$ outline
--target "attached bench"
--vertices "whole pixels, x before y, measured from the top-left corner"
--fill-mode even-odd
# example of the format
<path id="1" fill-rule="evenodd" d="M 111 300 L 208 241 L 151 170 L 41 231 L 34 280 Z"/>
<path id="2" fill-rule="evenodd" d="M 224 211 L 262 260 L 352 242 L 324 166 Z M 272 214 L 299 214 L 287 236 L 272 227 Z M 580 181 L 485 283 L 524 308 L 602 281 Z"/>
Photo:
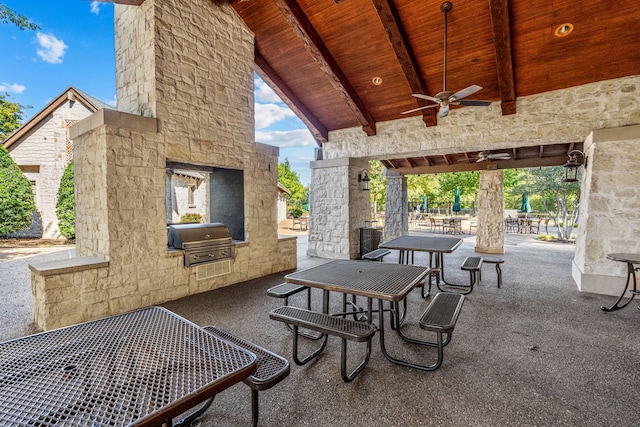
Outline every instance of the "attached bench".
<path id="1" fill-rule="evenodd" d="M 342 341 L 341 350 L 341 374 L 343 381 L 350 382 L 359 374 L 369 361 L 371 350 L 371 340 L 377 329 L 371 324 L 343 318 L 290 306 L 284 306 L 270 312 L 269 317 L 274 320 L 283 322 L 293 327 L 293 360 L 298 365 L 304 365 L 322 352 L 326 346 L 328 335 L 332 335 L 340 337 Z M 303 359 L 298 358 L 298 327 L 304 328 L 322 333 L 324 337 L 322 344 Z M 367 342 L 367 349 L 365 358 L 347 375 L 347 340 L 359 342 Z"/>
<path id="2" fill-rule="evenodd" d="M 267 290 L 267 294 L 272 297 L 277 298 L 284 299 L 284 304 L 288 306 L 289 304 L 289 297 L 306 290 L 307 292 L 307 309 L 311 311 L 311 288 L 301 285 L 286 282 L 272 287 Z M 322 334 L 305 331 L 299 331 L 300 335 L 304 336 L 307 338 L 315 340 L 322 338 Z M 291 326 L 287 324 L 288 329 L 292 330 Z"/>
<path id="3" fill-rule="evenodd" d="M 483 257 L 466 257 L 462 264 L 460 268 L 465 271 L 469 271 L 470 277 L 470 281 L 469 285 L 448 284 L 448 286 L 452 286 L 455 288 L 467 288 L 466 292 L 457 289 L 455 290 L 449 290 L 451 289 L 444 290 L 438 285 L 439 290 L 443 292 L 456 292 L 465 295 L 470 294 L 473 290 L 474 285 L 476 285 L 480 276 L 480 271 L 483 261 Z"/>
<path id="4" fill-rule="evenodd" d="M 443 349 L 451 340 L 452 334 L 464 301 L 464 296 L 459 293 L 440 292 L 436 295 L 431 302 L 420 319 L 419 324 L 420 328 L 428 331 L 437 332 L 437 343 L 438 359 L 434 364 L 427 367 L 427 370 L 435 370 L 441 366 L 443 359 Z M 447 334 L 447 338 L 443 340 L 443 334 Z"/>
<path id="5" fill-rule="evenodd" d="M 496 271 L 497 275 L 497 287 L 501 289 L 502 281 L 502 273 L 501 269 L 500 264 L 504 263 L 504 259 L 497 257 L 483 257 L 483 263 L 490 264 L 495 264 Z M 482 280 L 481 271 L 480 272 L 480 280 Z"/>
<path id="6" fill-rule="evenodd" d="M 259 413 L 259 405 L 258 392 L 272 387 L 277 384 L 289 375 L 290 371 L 290 366 L 288 360 L 253 343 L 245 340 L 214 326 L 206 326 L 202 328 L 209 333 L 225 340 L 229 341 L 238 346 L 255 354 L 257 358 L 257 369 L 254 374 L 242 381 L 251 388 L 252 418 L 252 427 L 256 427 L 258 423 Z M 195 411 L 173 423 L 174 426 L 187 425 L 205 412 L 213 402 L 214 396 L 201 404 Z"/>
<path id="7" fill-rule="evenodd" d="M 382 262 L 384 257 L 385 256 L 391 254 L 390 250 L 384 249 L 377 249 L 375 250 L 367 253 L 362 256 L 362 260 L 363 259 L 374 261 L 378 261 Z"/>

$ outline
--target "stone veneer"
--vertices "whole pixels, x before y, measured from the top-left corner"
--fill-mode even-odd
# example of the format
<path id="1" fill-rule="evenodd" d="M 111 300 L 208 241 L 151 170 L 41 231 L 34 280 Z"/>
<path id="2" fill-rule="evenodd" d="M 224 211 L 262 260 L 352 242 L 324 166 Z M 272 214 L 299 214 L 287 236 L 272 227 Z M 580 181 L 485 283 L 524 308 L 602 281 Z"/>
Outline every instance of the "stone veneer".
<path id="1" fill-rule="evenodd" d="M 296 238 L 280 238 L 277 234 L 277 148 L 254 143 L 253 88 L 253 37 L 229 5 L 209 1 L 147 0 L 140 7 L 115 5 L 118 111 L 102 110 L 71 128 L 75 144 L 76 174 L 82 178 L 76 188 L 76 251 L 79 259 L 75 265 L 35 264 L 31 266 L 34 297 L 34 320 L 45 330 L 152 305 L 297 267 Z M 244 171 L 245 241 L 237 245 L 229 274 L 196 281 L 196 268 L 184 268 L 181 251 L 167 252 L 165 201 L 165 168 L 167 160 Z"/>
<path id="2" fill-rule="evenodd" d="M 340 159 L 328 161 L 316 161 L 311 163 L 312 173 L 311 180 L 313 184 L 310 203 L 309 242 L 308 255 L 314 256 L 343 259 L 351 259 L 356 258 L 359 252 L 359 228 L 366 226 L 365 220 L 371 220 L 370 201 L 370 191 L 363 191 L 357 177 L 364 169 L 368 169 L 368 163 L 362 160 L 352 159 Z"/>
<path id="3" fill-rule="evenodd" d="M 610 129 L 594 130 L 585 141 L 584 150 L 587 160 L 587 167 L 583 177 L 578 229 L 576 254 L 573 264 L 573 277 L 581 291 L 613 295 L 620 295 L 625 285 L 627 267 L 625 263 L 608 260 L 605 256 L 610 253 L 640 253 L 640 170 L 638 166 L 640 162 L 640 125 Z"/>
<path id="4" fill-rule="evenodd" d="M 502 170 L 480 171 L 478 203 L 479 204 L 475 251 L 483 253 L 496 254 L 504 254 L 504 191 L 503 186 L 504 174 Z"/>

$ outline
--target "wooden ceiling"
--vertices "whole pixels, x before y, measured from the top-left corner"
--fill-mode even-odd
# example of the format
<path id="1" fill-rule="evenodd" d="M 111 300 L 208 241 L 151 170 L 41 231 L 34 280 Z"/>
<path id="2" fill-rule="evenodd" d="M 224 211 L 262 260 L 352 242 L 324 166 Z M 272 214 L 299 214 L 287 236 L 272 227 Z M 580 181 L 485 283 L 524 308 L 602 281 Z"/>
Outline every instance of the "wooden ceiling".
<path id="1" fill-rule="evenodd" d="M 228 0 L 230 4 L 253 32 L 256 40 L 256 69 L 261 76 L 306 124 L 320 145 L 327 141 L 328 131 L 359 126 L 368 134 L 375 135 L 376 123 L 408 117 L 401 112 L 431 103 L 413 98 L 412 93 L 434 95 L 443 90 L 444 14 L 441 10 L 442 0 Z M 502 115 L 517 114 L 515 99 L 519 97 L 610 79 L 640 74 L 640 1 L 631 0 L 452 0 L 452 9 L 448 14 L 447 67 L 447 90 L 457 91 L 473 84 L 484 87 L 470 98 L 501 102 Z M 429 108 L 409 115 L 422 115 L 426 126 L 437 126 L 436 108 Z M 555 29 L 566 23 L 573 25 L 573 31 L 565 37 L 554 36 Z M 385 161 L 387 166 L 419 163 L 421 158 Z M 140 3 L 145 0 L 111 0 L 131 4 Z M 546 148 L 535 147 L 541 159 Z M 379 86 L 372 83 L 376 76 L 383 81 Z M 459 153 L 470 158 L 478 152 Z"/>

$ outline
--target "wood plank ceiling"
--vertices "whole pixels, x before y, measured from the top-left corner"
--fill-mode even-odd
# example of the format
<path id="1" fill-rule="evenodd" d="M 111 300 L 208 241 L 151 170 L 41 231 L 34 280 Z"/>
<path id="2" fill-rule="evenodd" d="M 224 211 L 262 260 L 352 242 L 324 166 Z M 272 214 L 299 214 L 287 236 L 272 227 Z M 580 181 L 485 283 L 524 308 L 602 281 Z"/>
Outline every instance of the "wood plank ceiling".
<path id="1" fill-rule="evenodd" d="M 377 122 L 408 117 L 400 113 L 431 103 L 411 97 L 412 92 L 433 95 L 443 90 L 444 15 L 441 10 L 442 0 L 228 0 L 256 37 L 256 69 L 261 76 L 306 124 L 320 145 L 326 142 L 328 131 L 359 126 L 369 135 L 375 134 Z M 448 14 L 447 67 L 447 89 L 456 91 L 476 83 L 484 88 L 470 98 L 501 102 L 502 115 L 517 114 L 515 98 L 616 78 L 640 74 L 640 3 L 636 0 L 478 0 L 452 0 L 453 8 Z M 572 148 L 565 147 L 533 147 L 538 159 L 557 156 L 557 152 Z M 399 167 L 404 170 L 424 158 L 391 159 L 384 163 L 389 168 Z M 423 115 L 425 126 L 437 126 L 436 108 L 429 108 L 410 115 Z M 533 158 L 527 149 L 511 150 L 513 163 L 519 158 Z M 553 34 L 562 24 L 571 24 L 574 30 L 562 38 Z M 473 166 L 477 152 L 450 154 L 470 159 L 467 164 Z M 117 2 L 140 3 L 144 0 L 111 0 Z M 382 84 L 373 84 L 374 77 L 381 79 Z"/>

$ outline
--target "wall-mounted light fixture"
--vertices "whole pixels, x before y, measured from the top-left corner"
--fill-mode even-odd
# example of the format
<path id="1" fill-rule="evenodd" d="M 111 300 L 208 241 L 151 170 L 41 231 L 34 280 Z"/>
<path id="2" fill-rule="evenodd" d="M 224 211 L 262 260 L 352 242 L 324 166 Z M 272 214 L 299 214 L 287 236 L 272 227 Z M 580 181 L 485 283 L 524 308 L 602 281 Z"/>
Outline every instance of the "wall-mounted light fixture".
<path id="1" fill-rule="evenodd" d="M 369 185 L 370 179 L 368 173 L 366 169 L 359 173 L 358 177 L 358 181 L 361 185 L 362 189 L 362 191 L 369 191 L 370 189 Z"/>
<path id="2" fill-rule="evenodd" d="M 581 155 L 584 162 L 586 169 L 586 158 L 583 152 L 579 150 L 573 150 L 568 153 L 569 158 L 567 162 L 563 166 L 565 169 L 565 178 L 564 182 L 574 182 L 578 181 L 577 176 L 579 167 L 584 163 L 577 160 L 577 155 Z"/>

